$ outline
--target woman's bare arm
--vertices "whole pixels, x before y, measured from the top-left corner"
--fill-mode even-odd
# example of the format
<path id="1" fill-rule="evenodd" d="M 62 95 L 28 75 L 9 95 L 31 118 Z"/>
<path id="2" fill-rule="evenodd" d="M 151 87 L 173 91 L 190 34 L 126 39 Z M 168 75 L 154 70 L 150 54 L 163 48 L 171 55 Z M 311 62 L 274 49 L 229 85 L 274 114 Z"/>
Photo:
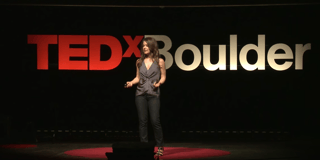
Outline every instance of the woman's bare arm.
<path id="1" fill-rule="evenodd" d="M 158 83 L 153 85 L 155 85 L 155 87 L 158 87 L 163 84 L 166 80 L 166 72 L 165 63 L 163 59 L 161 58 L 159 58 L 159 62 L 161 74 L 161 77 Z"/>
<path id="2" fill-rule="evenodd" d="M 140 79 L 140 76 L 138 64 L 140 60 L 138 59 L 136 62 L 136 76 L 132 81 L 128 82 L 127 83 L 127 87 L 131 87 L 136 84 L 139 83 Z"/>

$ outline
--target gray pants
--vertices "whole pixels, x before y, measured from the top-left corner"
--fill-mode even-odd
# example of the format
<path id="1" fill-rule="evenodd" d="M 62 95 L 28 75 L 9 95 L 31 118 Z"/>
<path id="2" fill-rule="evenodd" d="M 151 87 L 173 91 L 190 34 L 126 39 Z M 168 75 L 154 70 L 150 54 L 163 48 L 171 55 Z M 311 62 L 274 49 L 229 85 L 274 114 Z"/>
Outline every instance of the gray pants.
<path id="1" fill-rule="evenodd" d="M 148 142 L 148 110 L 149 112 L 154 133 L 157 147 L 162 146 L 163 146 L 163 135 L 162 128 L 160 122 L 160 97 L 144 94 L 145 95 L 136 96 L 135 100 L 138 113 L 139 123 L 140 142 Z"/>

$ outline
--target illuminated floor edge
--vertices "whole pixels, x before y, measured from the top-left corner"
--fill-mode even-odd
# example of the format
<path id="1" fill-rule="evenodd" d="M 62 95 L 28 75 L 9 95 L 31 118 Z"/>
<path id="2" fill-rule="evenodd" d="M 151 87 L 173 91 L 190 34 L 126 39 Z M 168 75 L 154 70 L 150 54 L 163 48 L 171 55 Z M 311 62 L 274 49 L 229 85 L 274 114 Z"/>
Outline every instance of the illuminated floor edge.
<path id="1" fill-rule="evenodd" d="M 216 150 L 225 151 L 225 153 L 229 152 L 231 153 L 222 156 L 210 157 L 188 157 L 194 159 L 219 160 L 233 160 L 237 159 L 246 160 L 252 159 L 259 160 L 275 159 L 279 160 L 300 159 L 308 159 L 319 156 L 317 155 L 319 148 L 319 141 L 309 140 L 311 141 L 285 141 L 263 142 L 236 142 L 228 141 L 222 142 L 192 142 L 166 143 L 165 146 L 167 148 L 164 153 L 169 153 L 170 149 L 179 148 L 185 148 L 208 149 Z M 0 151 L 1 159 L 3 160 L 8 159 L 12 160 L 25 159 L 66 159 L 89 159 L 87 158 L 83 157 L 79 157 L 71 156 L 64 153 L 66 152 L 81 149 L 110 148 L 112 147 L 112 143 L 101 143 L 79 142 L 68 143 L 64 142 L 54 143 L 50 142 L 44 143 L 36 143 L 37 147 L 31 148 L 18 148 L 20 149 L 1 148 Z M 106 158 L 94 158 L 90 158 L 91 159 L 108 159 Z M 171 159 L 169 158 L 163 158 L 161 159 Z M 175 159 L 181 159 L 180 157 Z"/>
<path id="2" fill-rule="evenodd" d="M 199 148 L 179 147 L 164 147 L 164 156 L 161 156 L 161 159 L 194 159 L 211 157 L 215 157 L 228 155 L 231 153 L 227 151 L 213 149 L 203 148 Z M 92 159 L 93 158 L 105 158 L 105 152 L 112 153 L 112 147 L 104 147 L 102 148 L 97 148 L 77 149 L 64 152 L 66 154 L 71 156 L 84 157 Z M 155 153 L 157 148 L 155 148 L 154 153 Z"/>

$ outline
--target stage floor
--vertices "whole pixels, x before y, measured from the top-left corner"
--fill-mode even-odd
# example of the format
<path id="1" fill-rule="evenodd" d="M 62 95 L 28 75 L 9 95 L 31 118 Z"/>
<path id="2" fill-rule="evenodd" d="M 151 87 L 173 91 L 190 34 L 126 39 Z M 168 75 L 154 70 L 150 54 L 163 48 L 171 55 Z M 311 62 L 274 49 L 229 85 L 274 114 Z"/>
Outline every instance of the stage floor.
<path id="1" fill-rule="evenodd" d="M 195 159 L 218 160 L 234 160 L 238 159 L 245 160 L 269 160 L 273 159 L 278 160 L 301 159 L 307 160 L 308 159 L 315 159 L 319 150 L 319 140 L 314 140 L 298 140 L 276 141 L 214 141 L 209 142 L 203 141 L 195 142 L 166 142 L 165 147 L 171 148 L 173 147 L 202 148 L 220 150 L 230 152 L 230 154 L 221 156 L 202 158 L 197 158 Z M 93 142 L 54 142 L 56 143 L 48 142 L 42 142 L 40 143 L 36 143 L 37 147 L 27 148 L 1 148 L 0 157 L 2 160 L 9 159 L 13 160 L 24 159 L 39 159 L 43 160 L 48 159 L 97 159 L 108 159 L 106 158 L 90 158 L 78 157 L 65 154 L 64 152 L 79 149 L 91 149 L 108 147 L 112 147 L 112 142 L 99 142 L 101 143 Z"/>

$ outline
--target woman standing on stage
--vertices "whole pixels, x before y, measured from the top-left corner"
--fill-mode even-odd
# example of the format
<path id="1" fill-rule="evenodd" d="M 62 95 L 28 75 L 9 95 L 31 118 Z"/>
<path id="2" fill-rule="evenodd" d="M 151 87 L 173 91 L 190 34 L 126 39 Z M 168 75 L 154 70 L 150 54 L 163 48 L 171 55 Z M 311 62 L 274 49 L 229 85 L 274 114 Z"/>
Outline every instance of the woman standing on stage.
<path id="1" fill-rule="evenodd" d="M 164 151 L 163 144 L 163 135 L 162 128 L 160 122 L 160 86 L 165 82 L 166 78 L 166 71 L 165 64 L 163 59 L 159 57 L 158 45 L 155 39 L 150 37 L 146 37 L 141 41 L 143 42 L 140 48 L 141 56 L 136 62 L 136 76 L 133 80 L 126 83 L 126 88 L 129 88 L 138 83 L 136 93 L 135 101 L 138 113 L 139 120 L 139 124 L 140 142 L 148 142 L 148 134 L 147 130 L 148 124 L 148 110 L 150 114 L 151 122 L 153 128 L 156 141 L 156 145 L 158 148 L 157 156 L 162 156 Z"/>

